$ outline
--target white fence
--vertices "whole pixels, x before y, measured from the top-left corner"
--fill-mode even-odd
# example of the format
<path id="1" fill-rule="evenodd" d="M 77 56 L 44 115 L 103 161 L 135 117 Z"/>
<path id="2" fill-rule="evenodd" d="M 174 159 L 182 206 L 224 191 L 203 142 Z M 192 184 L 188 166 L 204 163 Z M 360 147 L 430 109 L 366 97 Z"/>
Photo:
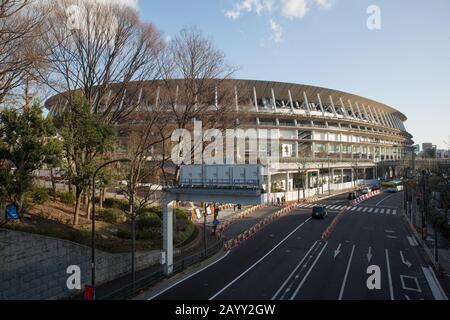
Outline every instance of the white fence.
<path id="1" fill-rule="evenodd" d="M 271 193 L 270 197 L 272 198 L 268 199 L 268 194 L 263 195 L 264 202 L 272 201 L 276 204 L 278 197 L 280 201 L 286 196 L 286 201 L 292 201 L 303 200 L 303 191 L 301 188 L 300 191 L 296 190 L 295 191 L 285 192 Z M 329 186 L 330 185 L 326 184 L 322 186 L 324 187 L 319 187 L 311 189 L 305 189 L 305 199 L 309 198 L 323 194 L 329 193 Z M 330 184 L 331 191 L 347 190 L 352 188 L 355 186 L 355 182 L 346 182 L 348 183 L 334 184 Z M 356 180 L 356 186 L 368 184 L 372 180 Z"/>

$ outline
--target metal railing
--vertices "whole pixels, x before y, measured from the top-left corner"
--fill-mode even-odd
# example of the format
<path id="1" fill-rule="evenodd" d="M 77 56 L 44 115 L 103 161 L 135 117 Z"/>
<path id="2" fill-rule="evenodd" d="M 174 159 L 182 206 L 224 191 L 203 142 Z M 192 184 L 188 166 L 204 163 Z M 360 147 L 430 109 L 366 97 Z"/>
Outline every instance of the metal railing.
<path id="1" fill-rule="evenodd" d="M 124 300 L 133 298 L 142 291 L 150 287 L 165 278 L 166 278 L 162 264 L 156 270 L 151 273 L 141 277 L 137 277 L 134 286 L 132 284 L 128 284 L 117 289 L 105 295 L 99 295 L 97 300 Z M 219 240 L 206 248 L 206 251 L 203 249 L 191 255 L 181 258 L 174 262 L 173 267 L 173 274 L 178 273 L 193 265 L 202 261 L 212 256 L 218 252 L 223 248 L 223 240 Z"/>

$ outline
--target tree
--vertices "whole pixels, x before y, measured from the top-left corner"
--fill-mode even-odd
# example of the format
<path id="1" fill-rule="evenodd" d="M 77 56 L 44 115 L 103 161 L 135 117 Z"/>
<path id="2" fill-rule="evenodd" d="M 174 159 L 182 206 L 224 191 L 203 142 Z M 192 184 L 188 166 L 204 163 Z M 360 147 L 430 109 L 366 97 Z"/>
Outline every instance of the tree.
<path id="1" fill-rule="evenodd" d="M 50 116 L 44 118 L 41 108 L 37 102 L 31 108 L 25 109 L 22 113 L 16 110 L 10 109 L 3 110 L 0 115 L 0 159 L 1 163 L 0 178 L 0 183 L 12 201 L 17 203 L 20 211 L 23 207 L 25 194 L 32 188 L 33 182 L 33 172 L 41 168 L 51 157 L 58 157 L 61 151 L 55 136 L 56 131 Z"/>
<path id="2" fill-rule="evenodd" d="M 82 193 L 88 189 L 100 157 L 113 149 L 115 141 L 115 130 L 112 126 L 105 124 L 100 120 L 100 116 L 90 112 L 90 108 L 88 103 L 84 97 L 78 96 L 72 104 L 67 105 L 66 109 L 55 116 L 55 123 L 58 133 L 61 137 L 63 142 L 63 155 L 67 162 L 66 170 L 66 174 L 70 176 L 72 182 L 75 187 L 76 203 L 73 223 L 78 225 Z"/>
<path id="3" fill-rule="evenodd" d="M 34 77 L 34 71 L 43 66 L 42 56 L 43 52 L 37 42 L 42 31 L 42 25 L 44 16 L 34 10 L 36 0 L 2 0 L 0 4 L 0 100 L 0 104 L 10 97 L 16 89 L 30 82 Z"/>
<path id="4" fill-rule="evenodd" d="M 45 33 L 41 38 L 41 43 L 46 51 L 46 62 L 48 66 L 48 72 L 40 75 L 40 79 L 60 95 L 49 101 L 49 105 L 58 110 L 63 108 L 65 104 L 71 104 L 76 97 L 74 93 L 81 94 L 85 99 L 90 111 L 99 115 L 102 122 L 115 124 L 141 106 L 142 89 L 139 82 L 144 80 L 148 81 L 156 78 L 158 73 L 156 60 L 163 46 L 160 34 L 153 25 L 141 22 L 137 11 L 114 2 L 96 1 L 50 0 L 42 4 L 42 10 L 51 12 L 46 20 Z"/>
<path id="5" fill-rule="evenodd" d="M 193 120 L 202 121 L 204 128 L 213 128 L 222 130 L 235 127 L 237 118 L 236 109 L 235 83 L 230 80 L 237 68 L 229 65 L 226 60 L 224 53 L 218 50 L 210 40 L 204 37 L 202 33 L 195 27 L 184 29 L 170 41 L 159 60 L 159 67 L 163 84 L 159 93 L 159 100 L 166 108 L 174 123 L 174 129 L 193 129 Z M 167 177 L 164 166 L 168 158 L 162 160 L 163 175 Z M 204 145 L 193 145 L 192 150 L 198 148 L 203 151 Z M 175 181 L 178 177 L 178 166 L 174 174 Z M 163 149 L 167 150 L 168 146 L 164 144 Z M 176 82 L 172 79 L 182 79 Z"/>

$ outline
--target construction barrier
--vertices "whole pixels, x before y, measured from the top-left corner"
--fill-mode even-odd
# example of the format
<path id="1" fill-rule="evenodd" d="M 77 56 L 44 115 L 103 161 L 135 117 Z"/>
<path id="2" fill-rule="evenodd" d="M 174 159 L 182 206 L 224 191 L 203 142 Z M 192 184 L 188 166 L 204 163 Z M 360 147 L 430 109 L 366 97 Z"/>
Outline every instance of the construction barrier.
<path id="1" fill-rule="evenodd" d="M 247 240 L 256 234 L 266 226 L 275 220 L 292 212 L 299 204 L 293 204 L 289 206 L 279 210 L 267 217 L 250 228 L 242 233 L 234 239 L 228 241 L 224 248 L 225 251 L 231 250 L 234 247 L 239 246 L 243 242 Z"/>
<path id="2" fill-rule="evenodd" d="M 263 208 L 268 207 L 266 206 L 268 205 L 264 204 L 262 205 L 254 206 L 239 213 L 234 215 L 233 216 L 232 218 L 225 221 L 217 227 L 216 234 L 216 239 L 220 239 L 223 232 L 231 225 L 235 222 L 248 216 Z"/>
<path id="3" fill-rule="evenodd" d="M 351 202 L 352 205 L 356 205 L 368 199 L 380 194 L 381 192 L 380 190 L 376 190 L 360 196 Z"/>

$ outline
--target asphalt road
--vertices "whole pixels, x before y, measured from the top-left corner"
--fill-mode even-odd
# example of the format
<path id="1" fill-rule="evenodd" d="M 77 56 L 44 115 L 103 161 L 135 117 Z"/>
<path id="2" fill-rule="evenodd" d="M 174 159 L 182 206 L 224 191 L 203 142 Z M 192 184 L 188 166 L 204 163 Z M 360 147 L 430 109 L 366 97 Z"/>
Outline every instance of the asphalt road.
<path id="1" fill-rule="evenodd" d="M 280 219 L 263 229 L 253 237 L 231 251 L 219 261 L 155 296 L 143 296 L 160 300 L 205 300 L 209 299 L 226 300 L 268 300 L 273 299 L 296 300 L 322 299 L 333 300 L 343 299 L 372 300 L 428 300 L 438 297 L 439 287 L 432 281 L 433 277 L 419 252 L 419 248 L 406 227 L 401 214 L 402 193 L 395 194 L 382 194 L 349 209 L 333 230 L 329 238 L 322 241 L 321 236 L 333 219 L 348 203 L 346 196 L 337 196 L 319 202 L 329 207 L 329 216 L 324 220 L 311 220 L 309 207 L 295 209 L 294 213 Z"/>

